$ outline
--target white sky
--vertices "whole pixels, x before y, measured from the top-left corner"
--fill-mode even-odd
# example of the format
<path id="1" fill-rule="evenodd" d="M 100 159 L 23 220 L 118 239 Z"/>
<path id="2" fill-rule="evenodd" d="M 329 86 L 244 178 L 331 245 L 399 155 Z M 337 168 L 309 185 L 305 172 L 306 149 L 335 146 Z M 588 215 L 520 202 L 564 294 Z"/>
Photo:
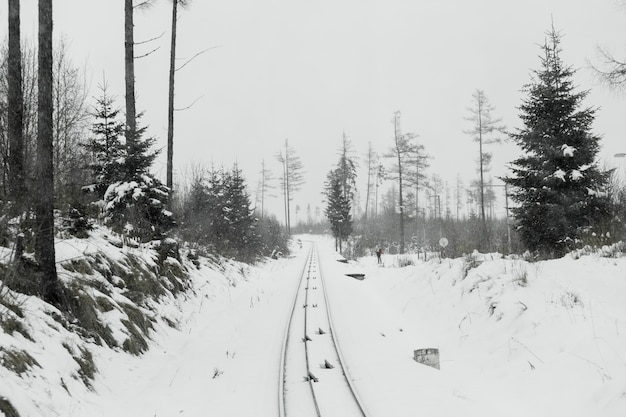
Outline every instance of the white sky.
<path id="1" fill-rule="evenodd" d="M 476 0 L 319 0 L 311 3 L 297 0 L 242 0 L 212 1 L 194 0 L 188 9 L 179 13 L 178 55 L 182 62 L 205 48 L 220 46 L 202 55 L 177 74 L 176 107 L 184 107 L 201 97 L 191 109 L 176 113 L 175 171 L 181 175 L 194 164 L 231 166 L 237 160 L 248 180 L 250 191 L 254 193 L 262 159 L 278 176 L 279 166 L 274 157 L 287 137 L 303 161 L 307 183 L 293 201 L 304 209 L 308 203 L 323 208 L 321 192 L 325 175 L 334 163 L 344 130 L 352 141 L 358 156 L 366 154 L 368 140 L 381 153 L 391 147 L 393 111 L 402 110 L 402 130 L 417 133 L 432 158 L 429 174 L 436 173 L 452 182 L 459 173 L 467 184 L 475 175 L 476 146 L 462 130 L 468 129 L 467 112 L 473 91 L 482 88 L 507 128 L 519 127 L 517 106 L 521 105 L 521 87 L 530 81 L 531 70 L 539 68 L 539 46 L 552 22 L 565 36 L 562 44 L 565 63 L 579 69 L 575 80 L 582 89 L 593 89 L 585 104 L 599 107 L 594 132 L 603 136 L 601 158 L 611 165 L 620 164 L 612 155 L 626 151 L 626 94 L 621 96 L 600 85 L 589 68 L 589 61 L 597 62 L 596 47 L 600 44 L 626 60 L 626 9 L 616 0 L 532 0 L 528 1 Z M 123 1 L 55 0 L 55 32 L 70 40 L 70 52 L 78 65 L 85 63 L 95 96 L 103 73 L 123 109 Z M 137 62 L 138 111 L 146 111 L 145 119 L 164 150 L 155 170 L 165 177 L 165 159 L 170 1 L 158 0 L 150 10 L 139 12 L 136 21 L 136 42 L 166 33 L 153 45 L 137 49 L 138 55 L 160 45 L 159 51 Z M 517 149 L 511 144 L 494 147 L 493 175 L 503 174 L 504 164 L 517 156 Z M 23 36 L 35 39 L 36 1 L 22 1 Z M 272 199 L 277 215 L 282 218 L 280 199 Z M 6 2 L 1 2 L 0 15 L 6 21 Z M 359 186 L 364 193 L 365 177 L 361 177 Z M 6 22 L 0 33 L 6 35 Z"/>

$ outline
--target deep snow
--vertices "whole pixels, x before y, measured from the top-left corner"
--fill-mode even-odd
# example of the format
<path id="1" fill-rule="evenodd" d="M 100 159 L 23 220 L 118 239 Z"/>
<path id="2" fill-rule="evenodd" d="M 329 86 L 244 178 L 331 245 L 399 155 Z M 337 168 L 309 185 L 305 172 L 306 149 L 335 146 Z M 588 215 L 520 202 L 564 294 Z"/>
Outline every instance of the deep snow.
<path id="1" fill-rule="evenodd" d="M 399 268 L 395 257 L 384 254 L 385 267 L 378 267 L 374 255 L 344 264 L 336 261 L 331 239 L 301 235 L 305 247 L 292 256 L 250 267 L 233 263 L 219 270 L 202 258 L 199 269 L 189 265 L 194 290 L 178 297 L 164 297 L 153 312 L 177 323 L 176 329 L 157 319 L 149 351 L 139 357 L 84 342 L 79 337 L 55 324 L 44 311 L 51 308 L 34 297 L 20 297 L 31 342 L 20 334 L 0 332 L 0 347 L 27 350 L 39 364 L 20 377 L 0 365 L 0 396 L 10 400 L 21 416 L 276 416 L 278 412 L 278 369 L 282 338 L 309 240 L 317 240 L 337 336 L 355 386 L 370 416 L 413 416 L 421 413 L 436 416 L 616 416 L 626 416 L 626 257 L 607 258 L 592 254 L 534 263 L 479 256 L 470 270 L 468 259 L 414 261 L 415 265 Z M 99 371 L 89 391 L 76 377 L 78 365 L 63 345 L 89 347 Z M 441 371 L 417 363 L 412 358 L 414 349 L 428 347 L 440 349 Z M 88 252 L 89 241 L 77 241 L 58 251 L 61 258 Z M 118 249 L 96 240 L 97 251 L 106 249 L 113 257 Z M 367 274 L 361 282 L 344 274 L 356 271 Z M 9 314 L 0 304 L 0 314 Z"/>

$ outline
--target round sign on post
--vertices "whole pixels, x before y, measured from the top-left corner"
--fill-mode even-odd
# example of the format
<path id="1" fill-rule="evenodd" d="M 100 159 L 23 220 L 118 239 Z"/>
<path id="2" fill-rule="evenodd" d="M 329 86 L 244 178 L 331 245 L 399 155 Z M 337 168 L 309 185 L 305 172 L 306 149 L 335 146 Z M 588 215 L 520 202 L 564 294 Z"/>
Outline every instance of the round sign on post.
<path id="1" fill-rule="evenodd" d="M 443 248 L 447 247 L 448 243 L 448 242 L 447 238 L 443 237 L 439 240 L 439 245 Z"/>

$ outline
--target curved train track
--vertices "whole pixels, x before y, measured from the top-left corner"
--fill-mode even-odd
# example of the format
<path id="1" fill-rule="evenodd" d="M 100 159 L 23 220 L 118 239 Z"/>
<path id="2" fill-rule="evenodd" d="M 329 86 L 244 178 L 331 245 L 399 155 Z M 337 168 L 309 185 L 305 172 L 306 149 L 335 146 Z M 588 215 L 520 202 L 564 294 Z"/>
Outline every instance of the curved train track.
<path id="1" fill-rule="evenodd" d="M 333 326 L 330 308 L 319 261 L 319 254 L 315 243 L 311 243 L 305 264 L 302 271 L 285 333 L 281 355 L 279 382 L 279 417 L 300 416 L 335 416 L 350 417 L 355 416 L 368 417 L 359 399 L 346 368 Z"/>

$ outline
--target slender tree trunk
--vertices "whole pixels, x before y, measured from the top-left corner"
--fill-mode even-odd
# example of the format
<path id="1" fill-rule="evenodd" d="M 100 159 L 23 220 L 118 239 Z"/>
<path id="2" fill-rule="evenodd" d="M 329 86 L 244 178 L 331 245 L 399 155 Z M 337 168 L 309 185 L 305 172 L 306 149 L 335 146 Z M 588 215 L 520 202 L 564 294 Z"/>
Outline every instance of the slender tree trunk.
<path id="1" fill-rule="evenodd" d="M 126 94 L 125 98 L 126 112 L 126 144 L 127 148 L 131 148 L 134 143 L 136 134 L 136 112 L 135 89 L 134 54 L 134 43 L 133 0 L 125 0 L 125 90 Z"/>
<path id="2" fill-rule="evenodd" d="M 25 194 L 24 161 L 23 122 L 23 101 L 22 82 L 20 12 L 20 0 L 9 0 L 8 21 L 9 30 L 8 35 L 8 116 L 9 156 L 9 183 L 11 199 L 15 202 L 19 211 Z"/>
<path id="3" fill-rule="evenodd" d="M 62 289 L 57 277 L 55 258 L 53 208 L 54 204 L 53 151 L 53 96 L 52 92 L 53 80 L 53 53 L 52 41 L 53 27 L 52 0 L 39 0 L 38 6 L 39 18 L 38 76 L 38 109 L 37 158 L 38 196 L 36 206 L 37 227 L 36 232 L 36 255 L 42 271 L 42 295 L 45 300 L 58 306 L 64 306 Z"/>
<path id="4" fill-rule="evenodd" d="M 397 156 L 398 168 L 399 197 L 400 235 L 400 254 L 404 254 L 404 221 L 403 192 L 402 169 L 402 165 L 401 150 L 399 144 L 400 136 L 399 125 L 398 127 L 399 121 L 398 122 L 399 115 L 396 115 L 396 119 L 394 124 L 395 130 L 396 152 Z"/>
<path id="5" fill-rule="evenodd" d="M 364 220 L 367 221 L 368 212 L 370 199 L 371 182 L 372 174 L 372 164 L 373 152 L 371 143 L 370 141 L 368 150 L 367 173 L 367 185 L 366 194 L 365 211 Z"/>
<path id="6" fill-rule="evenodd" d="M 419 232 L 419 171 L 419 153 L 416 158 L 416 184 L 415 205 L 415 209 L 416 229 L 416 245 L 418 240 Z"/>
<path id="7" fill-rule="evenodd" d="M 285 229 L 288 234 L 288 208 L 287 204 L 288 199 L 287 186 L 287 173 L 286 158 L 282 160 L 283 168 L 283 189 L 284 205 L 284 209 Z"/>
<path id="8" fill-rule="evenodd" d="M 266 176 L 265 163 L 263 159 L 262 164 L 262 168 L 261 177 L 262 175 L 261 182 L 261 219 L 264 219 L 264 200 L 265 194 L 266 180 Z"/>
<path id="9" fill-rule="evenodd" d="M 478 123 L 479 155 L 480 177 L 480 192 L 481 228 L 479 246 L 480 244 L 480 250 L 487 250 L 487 230 L 485 210 L 484 181 L 483 146 L 483 104 L 481 100 L 478 100 Z"/>
<path id="10" fill-rule="evenodd" d="M 177 30 L 177 12 L 178 0 L 172 0 L 172 13 L 171 36 L 170 64 L 169 75 L 169 89 L 168 112 L 168 128 L 167 151 L 167 173 L 166 184 L 169 189 L 171 195 L 173 188 L 173 149 L 174 127 L 174 103 L 175 81 L 176 38 Z"/>
<path id="11" fill-rule="evenodd" d="M 289 157 L 288 141 L 286 139 L 285 144 L 285 172 L 286 194 L 287 216 L 287 235 L 291 237 L 290 220 L 290 193 L 289 178 L 291 174 L 290 172 Z"/>

